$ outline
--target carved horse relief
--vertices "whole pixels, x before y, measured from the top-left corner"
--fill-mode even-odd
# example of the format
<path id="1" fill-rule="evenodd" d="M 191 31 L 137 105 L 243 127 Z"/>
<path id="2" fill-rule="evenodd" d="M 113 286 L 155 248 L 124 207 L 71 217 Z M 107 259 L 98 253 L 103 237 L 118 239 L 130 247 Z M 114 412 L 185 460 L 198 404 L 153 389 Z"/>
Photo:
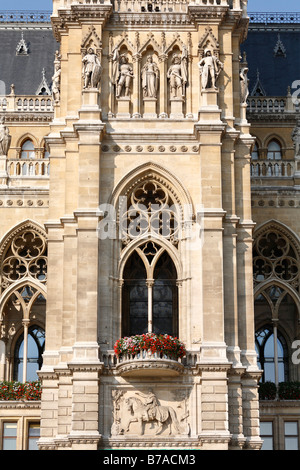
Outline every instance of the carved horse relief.
<path id="1" fill-rule="evenodd" d="M 150 392 L 147 394 L 136 392 L 142 399 L 135 396 L 122 397 L 118 404 L 118 413 L 113 413 L 114 419 L 114 423 L 112 429 L 114 430 L 113 435 L 123 435 L 135 433 L 141 436 L 145 434 L 160 435 L 168 429 L 170 435 L 187 435 L 187 428 L 186 423 L 180 421 L 174 408 L 168 405 L 161 406 L 154 393 Z M 134 428 L 132 423 L 137 423 L 137 426 Z M 151 430 L 156 428 L 154 432 Z M 147 424 L 151 425 L 150 428 Z"/>

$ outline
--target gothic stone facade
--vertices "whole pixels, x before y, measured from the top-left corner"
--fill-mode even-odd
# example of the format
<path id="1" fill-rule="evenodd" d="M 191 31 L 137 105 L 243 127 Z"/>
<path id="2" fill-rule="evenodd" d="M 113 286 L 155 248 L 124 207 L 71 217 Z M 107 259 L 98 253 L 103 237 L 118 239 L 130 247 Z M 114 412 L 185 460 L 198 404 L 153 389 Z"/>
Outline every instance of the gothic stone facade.
<path id="1" fill-rule="evenodd" d="M 170 2 L 168 9 L 165 3 L 90 1 L 76 2 L 54 0 L 51 20 L 58 51 L 53 57 L 52 98 L 44 94 L 32 97 L 16 96 L 13 86 L 2 102 L 2 134 L 9 148 L 1 157 L 1 310 L 0 373 L 2 379 L 11 380 L 17 371 L 15 350 L 19 335 L 46 330 L 46 339 L 42 365 L 39 374 L 43 389 L 40 410 L 29 403 L 24 413 L 24 421 L 41 419 L 40 449 L 156 448 L 235 449 L 260 449 L 258 384 L 261 374 L 255 349 L 254 302 L 252 257 L 254 225 L 251 204 L 251 153 L 255 144 L 246 115 L 248 91 L 246 57 L 241 58 L 241 46 L 247 37 L 248 21 L 246 0 L 206 0 Z M 177 335 L 187 348 L 187 355 L 181 362 L 170 358 L 140 357 L 115 358 L 113 349 L 115 341 L 123 335 L 142 333 L 148 330 Z M 167 235 L 163 232 L 164 224 L 149 209 L 156 205 L 170 209 Z M 25 381 L 28 367 L 25 341 L 22 374 Z M 138 217 L 142 223 L 138 234 L 131 232 Z M 47 80 L 44 72 L 40 89 L 47 93 Z M 11 416 L 12 410 L 1 405 L 3 416 Z M 256 211 L 257 220 L 263 224 L 265 218 Z M 290 218 L 297 219 L 285 211 L 287 226 Z M 17 52 L 26 56 L 22 43 Z M 158 220 L 154 234 L 150 223 Z M 34 150 L 23 144 L 32 141 Z M 108 236 L 103 235 L 102 227 L 106 227 Z"/>

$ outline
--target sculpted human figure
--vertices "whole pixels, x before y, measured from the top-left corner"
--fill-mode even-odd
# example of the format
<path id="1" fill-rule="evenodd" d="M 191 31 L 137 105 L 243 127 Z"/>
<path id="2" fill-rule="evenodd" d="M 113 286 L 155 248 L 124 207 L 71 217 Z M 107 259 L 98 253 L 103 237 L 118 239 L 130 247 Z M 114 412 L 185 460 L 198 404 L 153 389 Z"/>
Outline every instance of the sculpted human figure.
<path id="1" fill-rule="evenodd" d="M 296 157 L 300 157 L 300 120 L 299 120 L 296 127 L 294 129 L 292 133 L 292 139 L 294 143 L 295 151 L 295 155 Z"/>
<path id="2" fill-rule="evenodd" d="M 61 74 L 61 70 L 60 59 L 58 54 L 56 54 L 56 57 L 54 63 L 54 74 L 52 78 L 52 92 L 53 98 L 56 103 L 59 102 L 60 98 L 60 86 Z"/>
<path id="3" fill-rule="evenodd" d="M 100 81 L 102 68 L 100 61 L 98 57 L 94 52 L 93 48 L 89 48 L 88 52 L 82 60 L 83 65 L 83 69 L 82 73 L 84 80 L 84 90 L 90 87 L 95 88 L 97 87 Z"/>
<path id="4" fill-rule="evenodd" d="M 241 98 L 241 102 L 242 104 L 246 104 L 249 94 L 249 80 L 247 75 L 249 70 L 247 67 L 243 67 L 240 71 L 240 84 Z"/>
<path id="5" fill-rule="evenodd" d="M 8 127 L 5 124 L 5 118 L 1 116 L 0 123 L 0 155 L 3 156 L 7 156 L 10 147 L 11 141 L 11 136 L 10 136 Z"/>
<path id="6" fill-rule="evenodd" d="M 224 67 L 224 65 L 217 57 L 213 55 L 209 49 L 205 49 L 204 56 L 198 64 L 202 81 L 202 89 L 217 89 L 216 84 L 221 71 Z"/>
<path id="7" fill-rule="evenodd" d="M 156 98 L 158 89 L 159 77 L 159 69 L 157 65 L 153 60 L 153 56 L 149 55 L 146 62 L 141 71 L 142 80 L 143 96 L 145 97 Z"/>
<path id="8" fill-rule="evenodd" d="M 113 76 L 112 83 L 116 85 L 116 97 L 119 98 L 124 90 L 124 96 L 130 96 L 130 92 L 132 81 L 134 77 L 132 67 L 128 64 L 129 60 L 127 56 L 123 54 L 119 57 L 118 51 L 116 50 L 113 57 Z"/>
<path id="9" fill-rule="evenodd" d="M 185 96 L 185 86 L 187 82 L 186 54 L 184 53 L 181 58 L 178 54 L 174 54 L 172 58 L 172 64 L 167 73 L 167 77 L 170 81 L 170 93 L 173 98 L 181 98 Z"/>

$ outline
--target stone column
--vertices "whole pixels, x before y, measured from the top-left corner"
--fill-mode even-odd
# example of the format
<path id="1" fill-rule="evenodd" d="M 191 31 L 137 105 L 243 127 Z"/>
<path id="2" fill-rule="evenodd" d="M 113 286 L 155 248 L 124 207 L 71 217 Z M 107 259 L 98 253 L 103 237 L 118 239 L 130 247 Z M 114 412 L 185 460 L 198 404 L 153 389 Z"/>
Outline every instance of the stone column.
<path id="1" fill-rule="evenodd" d="M 141 61 L 141 55 L 137 53 L 133 55 L 133 73 L 134 77 L 133 82 L 133 91 L 132 96 L 133 108 L 133 112 L 132 116 L 135 118 L 140 118 L 141 116 L 141 105 L 140 107 L 141 99 L 141 81 L 140 77 L 141 73 L 140 67 Z"/>

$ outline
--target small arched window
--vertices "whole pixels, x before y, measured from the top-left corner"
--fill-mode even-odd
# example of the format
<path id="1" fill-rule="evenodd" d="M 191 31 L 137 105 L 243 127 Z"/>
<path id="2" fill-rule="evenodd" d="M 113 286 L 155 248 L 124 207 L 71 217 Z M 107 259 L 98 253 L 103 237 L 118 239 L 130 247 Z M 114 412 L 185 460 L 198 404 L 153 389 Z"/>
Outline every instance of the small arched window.
<path id="1" fill-rule="evenodd" d="M 21 148 L 21 159 L 31 159 L 35 158 L 35 154 L 33 142 L 32 141 L 28 139 L 23 144 Z"/>
<path id="2" fill-rule="evenodd" d="M 273 140 L 269 143 L 268 148 L 267 159 L 270 160 L 281 160 L 282 158 L 282 150 L 280 145 L 277 140 Z"/>

